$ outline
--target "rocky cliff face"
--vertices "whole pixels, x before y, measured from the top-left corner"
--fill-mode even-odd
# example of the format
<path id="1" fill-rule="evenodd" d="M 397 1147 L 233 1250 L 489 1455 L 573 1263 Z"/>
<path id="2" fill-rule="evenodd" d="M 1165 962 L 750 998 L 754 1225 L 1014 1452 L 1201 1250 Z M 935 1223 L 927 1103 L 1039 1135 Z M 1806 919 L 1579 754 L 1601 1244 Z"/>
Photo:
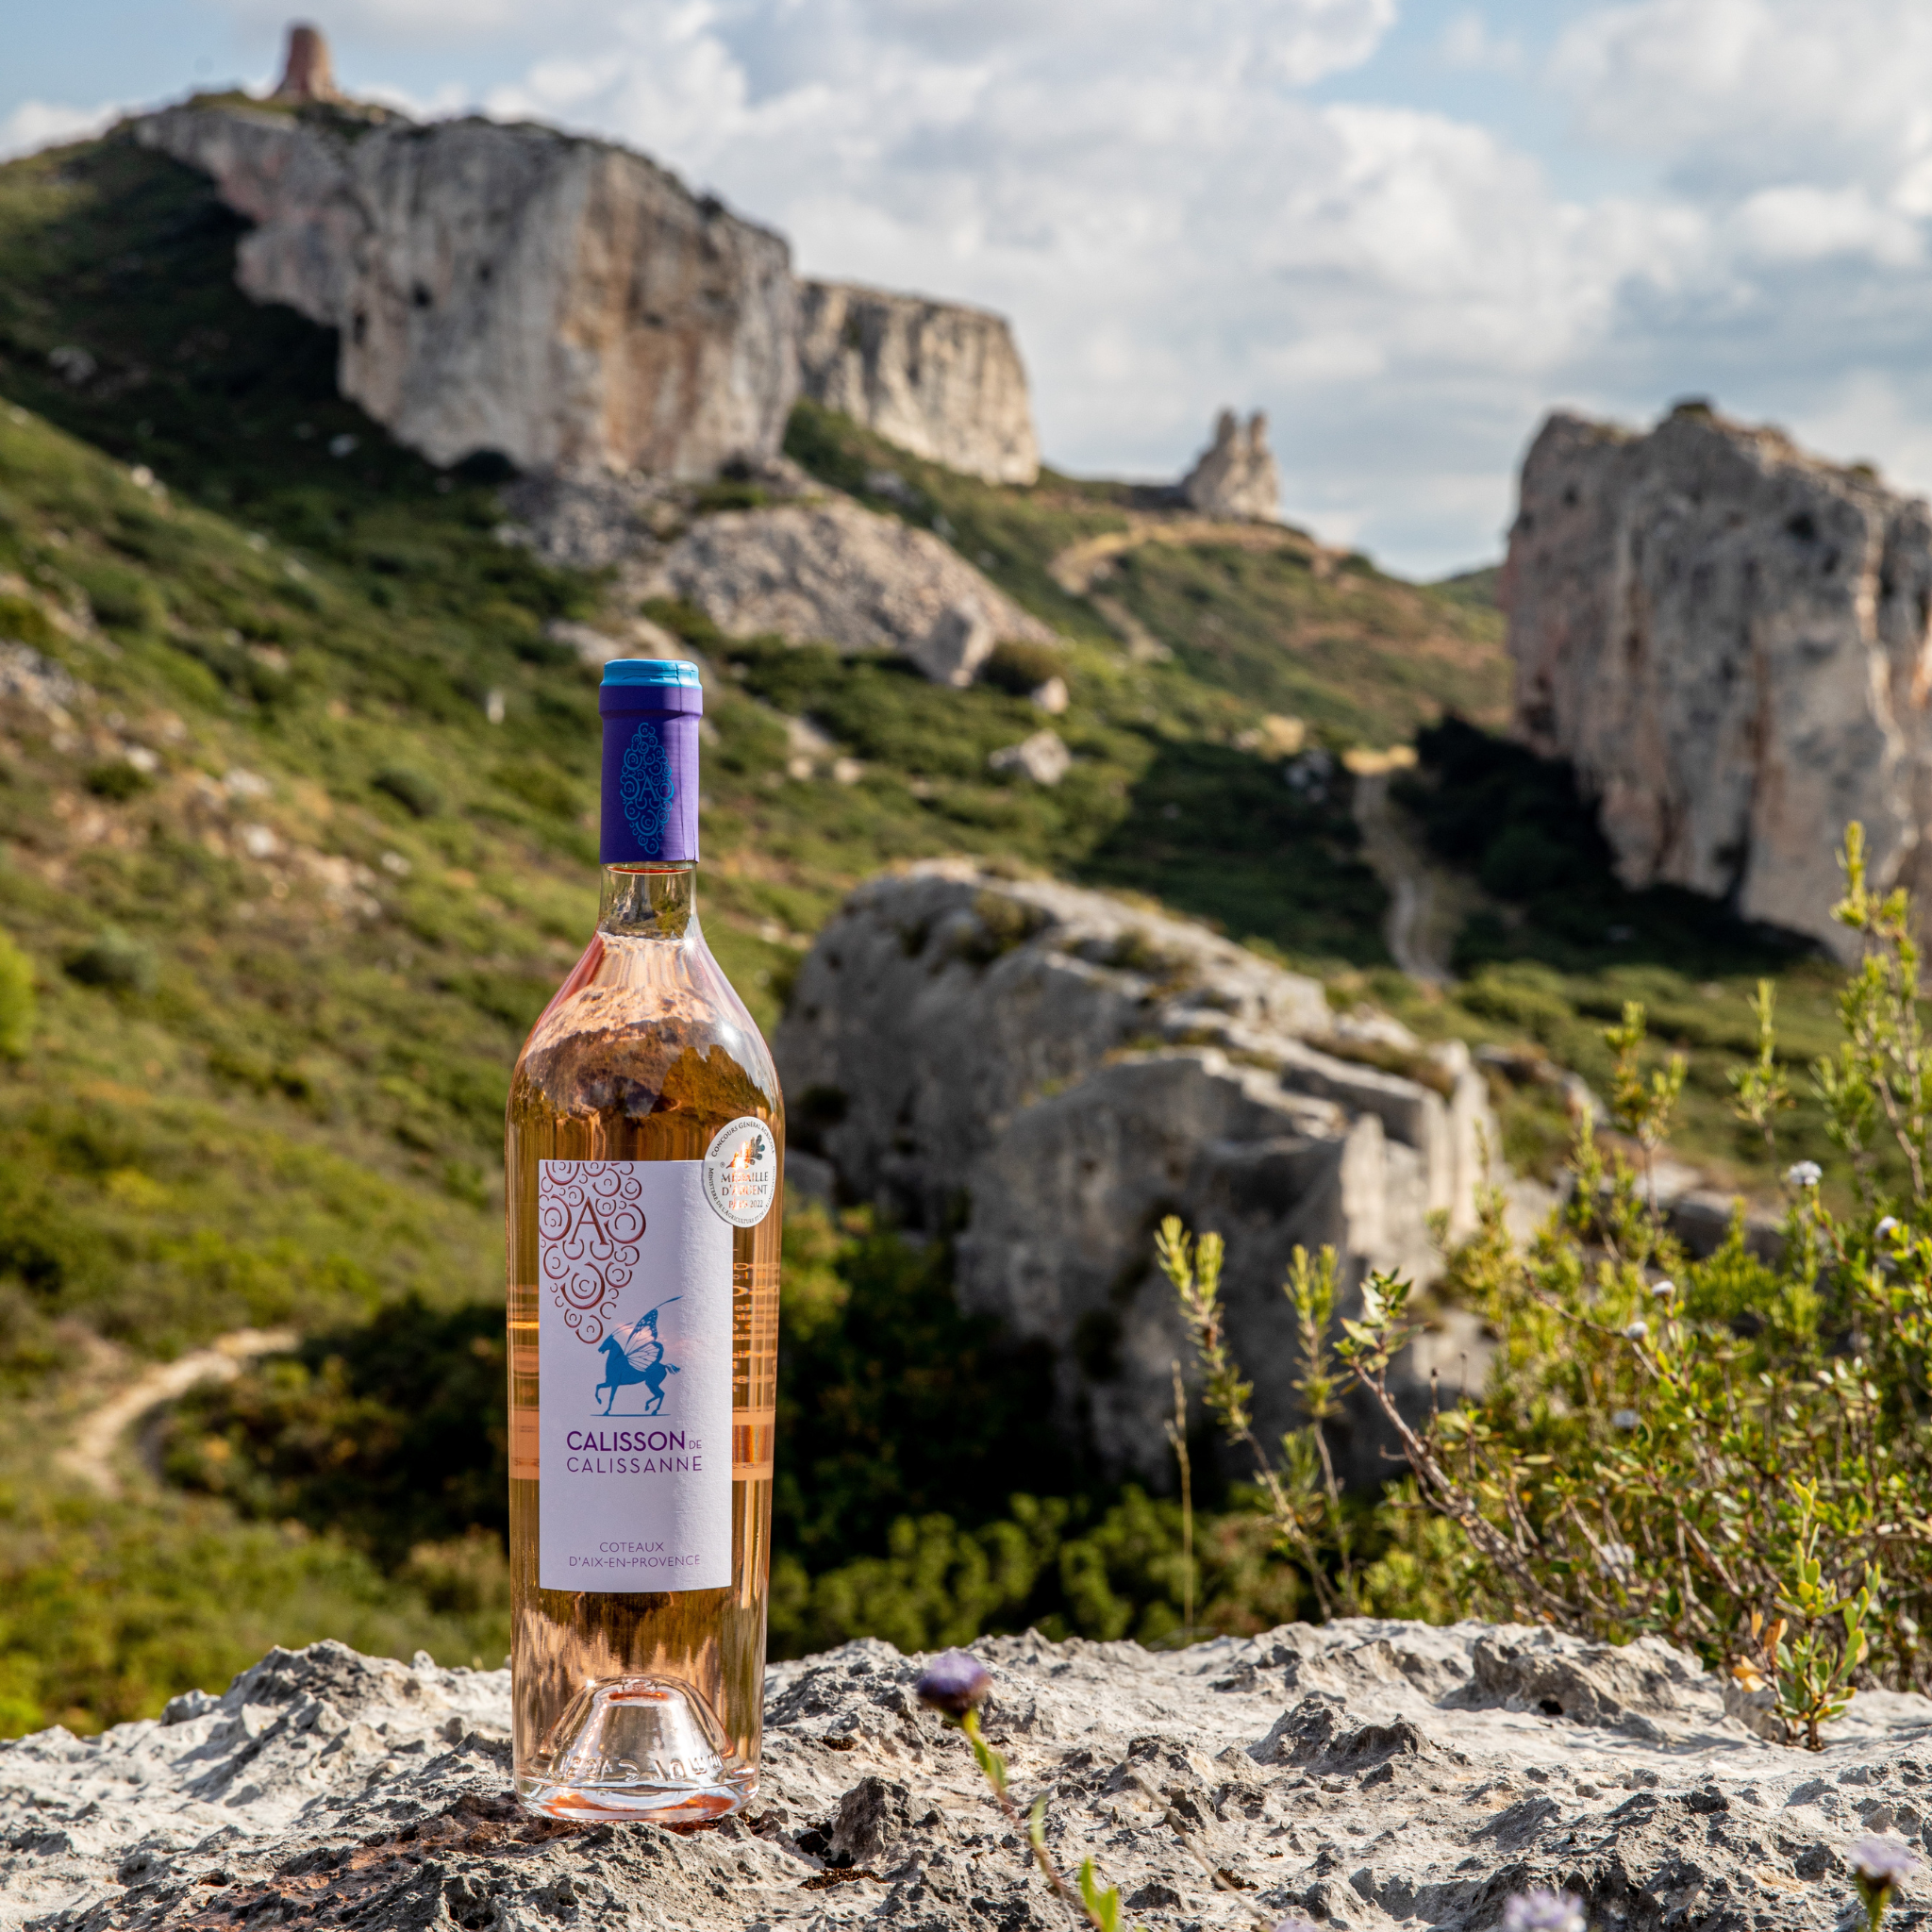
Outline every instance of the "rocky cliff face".
<path id="1" fill-rule="evenodd" d="M 915 455 L 995 483 L 1032 484 L 1039 475 L 1039 456 L 1024 373 L 1007 320 L 980 309 L 842 284 L 808 281 L 801 284 L 799 354 L 803 393 L 826 407 L 844 413 Z"/>
<path id="2" fill-rule="evenodd" d="M 975 1646 L 994 1677 L 984 1724 L 1025 1802 L 1047 1792 L 1049 1845 L 1069 1871 L 1091 1853 L 1138 1924 L 1229 1929 L 1291 1913 L 1348 1932 L 1427 1924 L 1440 1932 L 1490 1932 L 1511 1892 L 1543 1887 L 1581 1893 L 1590 1924 L 1641 1932 L 1824 1932 L 1863 1919 L 1846 1870 L 1851 1844 L 1868 1830 L 1925 1843 L 1924 1699 L 1861 1692 L 1822 1755 L 1777 1749 L 1746 1731 L 1696 1661 L 1648 1638 L 1616 1651 L 1519 1627 L 1346 1621 L 1152 1654 L 1130 1644 L 995 1638 Z M 767 1673 L 763 1788 L 744 1815 L 688 1835 L 643 1824 L 561 1826 L 521 1814 L 508 1789 L 508 1672 L 475 1673 L 365 1657 L 334 1642 L 272 1653 L 218 1698 L 188 1692 L 162 1716 L 81 1740 L 58 1728 L 0 1746 L 0 1926 L 63 1932 L 300 1923 L 391 1928 L 624 1926 L 1017 1928 L 1067 1923 L 981 1783 L 963 1740 L 913 1700 L 918 1665 L 879 1641 L 859 1641 Z M 1908 1925 L 1924 1915 L 1928 1883 L 1909 1878 L 1892 1910 Z"/>
<path id="3" fill-rule="evenodd" d="M 1223 410 L 1217 419 L 1213 441 L 1180 484 L 1180 493 L 1190 506 L 1207 516 L 1235 520 L 1274 522 L 1280 517 L 1279 480 L 1276 465 L 1268 442 L 1266 416 L 1257 410 L 1243 426 L 1232 410 Z"/>
<path id="4" fill-rule="evenodd" d="M 1232 1340 L 1255 1382 L 1263 1439 L 1291 1424 L 1292 1320 L 1278 1288 L 1292 1246 L 1336 1244 L 1351 1285 L 1372 1265 L 1430 1275 L 1436 1264 L 1425 1218 L 1437 1208 L 1466 1228 L 1480 1171 L 1478 1129 L 1489 1125 L 1484 1089 L 1459 1044 L 1423 1053 L 1390 1022 L 1353 1024 L 1330 1015 L 1321 987 L 1191 925 L 1063 885 L 1004 881 L 959 862 L 938 862 L 867 883 L 824 930 L 808 958 L 774 1044 L 798 1136 L 812 1137 L 854 1195 L 887 1201 L 915 1226 L 939 1229 L 966 1204 L 957 1252 L 960 1301 L 1054 1349 L 1067 1424 L 1086 1435 L 1108 1466 L 1165 1485 L 1172 1361 L 1190 1358 L 1166 1284 L 1152 1269 L 1151 1236 L 1164 1212 L 1222 1232 L 1231 1244 L 1226 1287 Z M 1354 1445 L 1361 1477 L 1387 1474 L 1367 1430 Z M 1448 1331 L 1434 1340 L 1448 1374 L 1474 1337 Z"/>
<path id="5" fill-rule="evenodd" d="M 1922 830 L 1932 812 L 1932 511 L 1886 490 L 1867 472 L 1834 467 L 1802 454 L 1775 430 L 1748 428 L 1687 407 L 1641 437 L 1563 414 L 1546 422 L 1527 456 L 1504 578 L 1519 733 L 1540 752 L 1570 758 L 1598 810 L 1622 879 L 1636 888 L 1662 880 L 1734 902 L 1740 914 L 1843 946 L 1849 937 L 1827 917 L 1840 884 L 1833 856 L 1848 819 L 1863 821 L 1878 882 L 1922 882 Z"/>
<path id="6" fill-rule="evenodd" d="M 571 473 L 640 470 L 675 477 L 709 477 L 726 459 L 775 455 L 796 388 L 796 296 L 785 242 L 688 189 L 641 155 L 539 127 L 471 120 L 421 126 L 398 121 L 189 106 L 138 121 L 137 140 L 212 176 L 225 202 L 258 225 L 239 247 L 238 281 L 255 300 L 284 303 L 341 332 L 339 387 L 403 441 L 442 465 L 491 449 L 528 469 Z"/>

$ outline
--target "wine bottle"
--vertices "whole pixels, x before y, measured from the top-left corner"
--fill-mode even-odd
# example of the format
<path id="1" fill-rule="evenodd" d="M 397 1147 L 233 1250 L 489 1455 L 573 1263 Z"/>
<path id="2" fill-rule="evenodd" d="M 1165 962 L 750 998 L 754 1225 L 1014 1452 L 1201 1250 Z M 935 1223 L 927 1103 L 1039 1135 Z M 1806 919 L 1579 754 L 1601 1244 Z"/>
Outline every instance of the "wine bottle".
<path id="1" fill-rule="evenodd" d="M 523 1804 L 556 1818 L 699 1822 L 739 1809 L 757 1790 L 767 1607 L 783 1161 L 783 1103 L 767 1044 L 705 943 L 696 911 L 700 675 L 691 663 L 615 659 L 603 672 L 602 903 L 594 936 L 526 1040 L 512 1077 L 506 1129 L 514 1777 Z"/>

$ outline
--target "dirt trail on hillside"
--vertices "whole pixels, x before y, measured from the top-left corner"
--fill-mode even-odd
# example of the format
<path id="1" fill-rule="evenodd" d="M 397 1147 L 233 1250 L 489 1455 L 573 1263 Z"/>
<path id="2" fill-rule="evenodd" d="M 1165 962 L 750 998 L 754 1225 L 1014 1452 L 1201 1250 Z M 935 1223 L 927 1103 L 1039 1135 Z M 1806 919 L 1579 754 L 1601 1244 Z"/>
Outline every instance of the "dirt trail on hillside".
<path id="1" fill-rule="evenodd" d="M 1058 554 L 1047 566 L 1056 583 L 1071 595 L 1088 595 L 1092 582 L 1122 554 L 1148 542 L 1186 545 L 1211 543 L 1255 550 L 1291 549 L 1307 556 L 1318 565 L 1332 565 L 1342 553 L 1326 551 L 1305 533 L 1282 525 L 1127 510 L 1128 528 L 1084 539 Z"/>
<path id="2" fill-rule="evenodd" d="M 292 1348 L 299 1338 L 296 1330 L 242 1328 L 224 1334 L 208 1346 L 147 1369 L 135 1381 L 84 1415 L 69 1442 L 55 1454 L 55 1465 L 110 1497 L 122 1494 L 124 1486 L 115 1459 L 122 1437 L 153 1410 L 205 1383 L 233 1380 L 250 1359 Z"/>
<path id="3" fill-rule="evenodd" d="M 1354 783 L 1354 814 L 1362 835 L 1362 856 L 1391 891 L 1391 902 L 1384 937 L 1397 966 L 1411 977 L 1433 985 L 1447 985 L 1453 977 L 1452 963 L 1456 937 L 1477 897 L 1472 886 L 1434 861 L 1408 821 L 1388 797 L 1388 773 L 1357 774 Z"/>
<path id="4" fill-rule="evenodd" d="M 1069 594 L 1085 598 L 1127 646 L 1130 658 L 1138 662 L 1166 661 L 1174 655 L 1119 600 L 1094 588 L 1122 555 L 1147 542 L 1178 545 L 1211 543 L 1255 550 L 1291 550 L 1307 557 L 1315 575 L 1324 577 L 1341 553 L 1327 552 L 1303 533 L 1278 525 L 1128 510 L 1129 528 L 1080 540 L 1056 555 L 1047 567 L 1056 584 Z"/>

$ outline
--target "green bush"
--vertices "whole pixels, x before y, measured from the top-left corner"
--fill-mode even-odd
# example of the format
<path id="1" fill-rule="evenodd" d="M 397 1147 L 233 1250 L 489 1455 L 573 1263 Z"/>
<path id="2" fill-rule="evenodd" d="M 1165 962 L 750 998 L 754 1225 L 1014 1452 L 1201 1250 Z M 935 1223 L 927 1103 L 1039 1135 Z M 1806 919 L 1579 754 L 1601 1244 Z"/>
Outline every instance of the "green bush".
<path id="1" fill-rule="evenodd" d="M 1017 641 L 1004 641 L 997 644 L 979 673 L 982 681 L 1016 696 L 1025 696 L 1066 670 L 1066 654 L 1052 646 Z"/>
<path id="2" fill-rule="evenodd" d="M 442 808 L 442 793 L 435 781 L 415 768 L 403 766 L 388 766 L 375 773 L 371 781 L 373 788 L 396 801 L 417 818 L 425 819 L 436 815 Z"/>
<path id="3" fill-rule="evenodd" d="M 36 1004 L 34 971 L 30 958 L 4 930 L 0 930 L 0 1058 L 15 1059 L 24 1058 L 32 1036 Z"/>
<path id="4" fill-rule="evenodd" d="M 67 974 L 81 984 L 110 991 L 138 993 L 151 991 L 156 982 L 157 961 L 151 948 L 116 928 L 108 928 L 85 945 L 69 954 L 63 962 Z"/>
<path id="5" fill-rule="evenodd" d="M 93 795 L 115 803 L 124 803 L 151 789 L 153 784 L 151 777 L 133 764 L 123 759 L 97 764 L 87 769 L 82 775 L 83 786 Z"/>

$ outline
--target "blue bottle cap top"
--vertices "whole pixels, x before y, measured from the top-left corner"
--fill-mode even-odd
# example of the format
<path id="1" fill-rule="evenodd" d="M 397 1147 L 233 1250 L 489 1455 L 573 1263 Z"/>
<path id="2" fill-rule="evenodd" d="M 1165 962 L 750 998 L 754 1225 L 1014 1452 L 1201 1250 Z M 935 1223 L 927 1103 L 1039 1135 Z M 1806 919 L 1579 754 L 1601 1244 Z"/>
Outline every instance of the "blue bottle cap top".
<path id="1" fill-rule="evenodd" d="M 602 685 L 701 687 L 700 673 L 695 665 L 682 660 L 612 658 L 605 663 L 602 678 Z"/>

